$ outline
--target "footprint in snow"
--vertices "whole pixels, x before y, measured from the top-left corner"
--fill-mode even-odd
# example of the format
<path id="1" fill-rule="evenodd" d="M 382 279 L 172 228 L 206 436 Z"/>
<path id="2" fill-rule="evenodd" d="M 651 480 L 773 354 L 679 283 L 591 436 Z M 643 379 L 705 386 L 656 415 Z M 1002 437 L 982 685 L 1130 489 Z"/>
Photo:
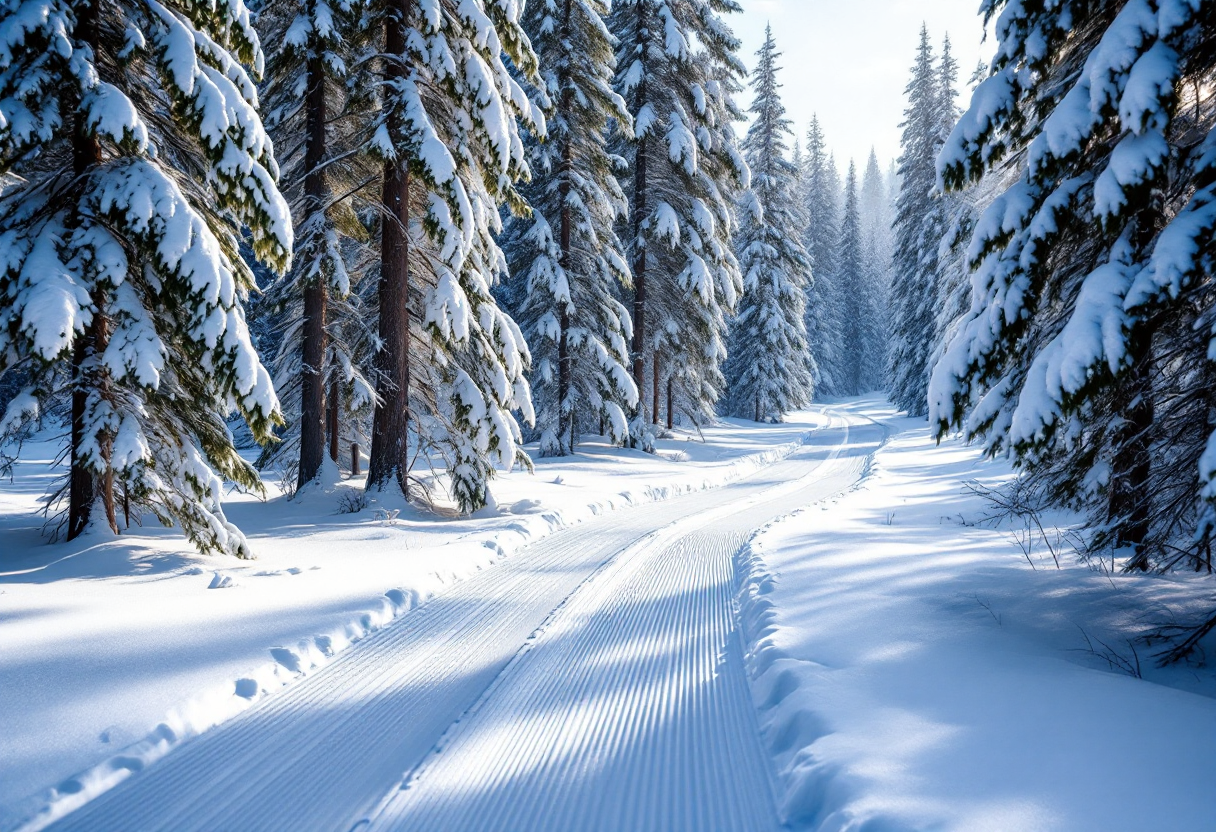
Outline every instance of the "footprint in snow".
<path id="1" fill-rule="evenodd" d="M 235 695 L 243 698 L 252 700 L 256 697 L 259 691 L 258 683 L 254 679 L 248 678 L 242 678 L 235 681 Z"/>

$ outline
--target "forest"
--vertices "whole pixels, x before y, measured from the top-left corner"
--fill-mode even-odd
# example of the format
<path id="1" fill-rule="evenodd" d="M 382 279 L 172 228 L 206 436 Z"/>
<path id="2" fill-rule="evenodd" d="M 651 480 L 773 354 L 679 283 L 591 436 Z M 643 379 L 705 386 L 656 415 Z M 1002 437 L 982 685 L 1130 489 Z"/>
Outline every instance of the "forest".
<path id="1" fill-rule="evenodd" d="M 1060 569 L 1062 552 L 1102 577 L 1195 578 L 1202 603 L 1165 618 L 1149 593 L 1126 614 L 1150 620 L 1127 645 L 1086 648 L 1139 678 L 1144 666 L 1204 667 L 1216 627 L 1212 548 L 1216 514 L 1216 9 L 1209 0 L 981 0 L 991 60 L 963 69 L 945 31 L 908 31 L 898 158 L 882 160 L 872 147 L 839 147 L 819 117 L 795 124 L 783 72 L 799 34 L 769 29 L 753 55 L 731 28 L 749 10 L 732 0 L 5 0 L 0 1 L 0 473 L 13 489 L 51 442 L 53 474 L 38 480 L 37 537 L 65 550 L 171 527 L 216 573 L 259 555 L 256 537 L 225 506 L 237 493 L 268 501 L 240 517 L 265 517 L 342 489 L 336 512 L 387 526 L 408 515 L 461 523 L 500 511 L 496 483 L 509 474 L 602 458 L 607 477 L 631 471 L 616 459 L 677 458 L 672 441 L 704 442 L 714 430 L 776 431 L 815 411 L 833 429 L 840 414 L 879 453 L 895 428 L 877 436 L 867 401 L 885 401 L 942 450 L 968 446 L 1012 471 L 999 485 L 969 484 L 995 518 L 1025 522 L 1024 560 L 1037 571 L 1033 539 Z M 904 505 L 873 509 L 894 526 Z M 749 533 L 802 504 L 750 522 Z M 14 531 L 0 551 L 26 550 Z"/>

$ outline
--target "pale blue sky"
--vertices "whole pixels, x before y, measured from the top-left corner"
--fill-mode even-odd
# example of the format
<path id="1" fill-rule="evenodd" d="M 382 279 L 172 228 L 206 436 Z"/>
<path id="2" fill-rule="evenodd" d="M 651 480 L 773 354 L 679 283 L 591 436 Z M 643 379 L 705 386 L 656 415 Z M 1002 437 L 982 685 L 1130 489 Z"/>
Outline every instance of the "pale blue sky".
<path id="1" fill-rule="evenodd" d="M 899 128 L 904 106 L 904 90 L 914 58 L 922 21 L 927 24 L 937 54 L 943 36 L 948 32 L 960 67 L 960 84 L 963 88 L 979 60 L 989 61 L 996 46 L 990 37 L 984 44 L 982 21 L 977 12 L 981 0 L 740 0 L 744 14 L 730 16 L 730 23 L 743 41 L 742 57 L 749 68 L 754 65 L 756 51 L 762 43 L 766 22 L 770 22 L 782 57 L 783 100 L 800 137 L 804 136 L 811 114 L 817 111 L 830 148 L 834 151 L 843 174 L 851 155 L 862 165 L 873 144 L 884 169 L 898 152 Z M 965 91 L 960 102 L 965 107 L 970 93 Z M 745 93 L 740 99 L 745 105 L 751 97 Z"/>

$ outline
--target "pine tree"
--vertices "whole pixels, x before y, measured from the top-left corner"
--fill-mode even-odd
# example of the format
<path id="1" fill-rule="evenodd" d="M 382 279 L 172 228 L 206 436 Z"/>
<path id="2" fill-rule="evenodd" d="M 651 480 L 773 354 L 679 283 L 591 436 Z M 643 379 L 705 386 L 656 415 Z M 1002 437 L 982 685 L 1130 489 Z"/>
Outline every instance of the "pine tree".
<path id="1" fill-rule="evenodd" d="M 281 151 L 279 158 L 297 233 L 292 272 L 269 287 L 259 306 L 270 319 L 275 350 L 274 379 L 288 420 L 287 430 L 258 463 L 263 466 L 284 457 L 297 459 L 297 488 L 317 479 L 327 452 L 332 464 L 338 464 L 342 425 L 374 403 L 374 392 L 365 375 L 371 339 L 357 285 L 353 286 L 348 259 L 369 259 L 367 232 L 356 213 L 353 194 L 372 173 L 364 158 L 353 152 L 359 118 L 369 103 L 366 95 L 351 86 L 348 67 L 356 60 L 362 34 L 357 25 L 358 9 L 347 0 L 332 4 L 321 0 L 277 0 L 262 7 L 258 20 L 267 42 L 275 46 L 268 62 L 268 80 L 262 95 L 269 130 Z M 354 271 L 355 282 L 369 273 L 365 268 Z"/>
<path id="2" fill-rule="evenodd" d="M 278 271 L 289 266 L 292 237 L 289 211 L 276 186 L 273 152 L 256 111 L 257 93 L 248 68 L 261 69 L 261 50 L 247 10 L 239 0 L 217 6 L 178 0 L 131 4 L 12 2 L 0 13 L 5 45 L 0 52 L 0 172 L 11 176 L 0 202 L 0 245 L 7 254 L 0 275 L 0 372 L 24 374 L 28 384 L 8 406 L 0 431 L 8 432 L 60 391 L 71 394 L 67 535 L 75 538 L 95 519 L 118 531 L 117 504 L 150 510 L 166 523 L 177 523 L 201 549 L 247 555 L 245 537 L 222 514 L 222 477 L 252 489 L 260 486 L 255 471 L 236 453 L 224 417 L 234 407 L 259 439 L 267 442 L 280 415 L 272 385 L 250 342 L 242 304 L 255 279 L 237 250 L 243 225 L 255 255 Z"/>
<path id="3" fill-rule="evenodd" d="M 487 501 L 487 482 L 497 467 L 526 461 L 513 409 L 533 419 L 526 373 L 529 353 L 517 325 L 498 307 L 490 289 L 506 265 L 494 237 L 501 231 L 500 205 L 520 213 L 527 209 L 514 184 L 529 174 L 518 122 L 543 134 L 543 116 L 508 70 L 504 58 L 528 78 L 536 74 L 536 61 L 519 22 L 519 4 L 513 0 L 443 0 L 426 4 L 408 0 L 384 0 L 371 8 L 368 19 L 384 31 L 377 62 L 382 72 L 382 98 L 368 150 L 382 162 L 380 268 L 377 296 L 379 348 L 375 367 L 376 401 L 367 488 L 409 494 L 410 436 L 416 453 L 439 452 L 446 457 L 453 495 L 463 511 L 476 510 Z"/>
<path id="4" fill-rule="evenodd" d="M 759 59 L 752 77 L 754 119 L 743 145 L 752 178 L 737 242 L 744 279 L 744 293 L 731 332 L 734 349 L 726 367 L 730 391 L 728 409 L 732 414 L 760 421 L 781 418 L 785 413 L 808 405 L 813 391 L 805 331 L 805 296 L 811 279 L 809 259 L 798 238 L 804 221 L 796 205 L 797 167 L 787 159 L 787 136 L 793 135 L 780 98 L 776 46 L 769 27 L 764 44 L 757 54 Z"/>
<path id="5" fill-rule="evenodd" d="M 970 277 L 966 253 L 978 217 L 1003 188 L 1002 181 L 1009 174 L 993 174 L 960 190 L 938 194 L 945 227 L 937 252 L 935 320 L 932 348 L 928 364 L 930 371 L 937 365 L 967 312 L 970 298 Z M 940 127 L 944 144 L 961 113 L 956 104 L 955 71 L 947 37 L 944 46 L 940 69 L 942 96 Z M 981 62 L 969 81 L 972 88 L 983 80 L 987 65 Z"/>
<path id="6" fill-rule="evenodd" d="M 888 297 L 891 278 L 892 244 L 891 232 L 892 220 L 887 184 L 878 163 L 876 151 L 872 148 L 862 177 L 859 198 L 859 208 L 862 231 L 862 270 L 863 278 L 859 300 L 861 313 L 860 324 L 867 350 L 863 358 L 862 389 L 866 391 L 884 389 L 889 344 Z"/>
<path id="7" fill-rule="evenodd" d="M 1213 71 L 1216 22 L 1205 3 L 1067 2 L 1044 8 L 993 2 L 984 5 L 989 18 L 1004 8 L 995 29 L 999 45 L 990 76 L 981 83 L 944 149 L 938 166 L 945 185 L 956 189 L 1000 164 L 1017 170 L 1016 178 L 979 217 L 968 254 L 973 273 L 972 306 L 935 372 L 930 391 L 932 417 L 942 431 L 956 424 L 986 435 L 991 449 L 1010 448 L 1052 496 L 1089 506 L 1099 532 L 1097 542 L 1123 550 L 1132 569 L 1209 558 L 1216 440 L 1210 440 L 1213 397 L 1211 354 L 1213 230 L 1216 226 L 1216 142 L 1211 131 L 1214 117 L 1201 88 Z"/>
<path id="8" fill-rule="evenodd" d="M 811 267 L 811 259 L 805 243 L 809 224 L 809 193 L 807 181 L 808 164 L 807 157 L 802 148 L 801 140 L 795 136 L 794 149 L 790 160 L 793 167 L 793 174 L 790 209 L 795 227 L 792 233 L 801 245 L 807 264 L 807 278 L 804 285 L 803 309 L 804 307 L 803 330 L 807 347 L 804 354 L 812 400 L 822 375 L 818 361 L 811 349 L 808 328 L 814 317 L 807 307 L 815 285 L 814 271 Z"/>
<path id="9" fill-rule="evenodd" d="M 527 283 L 515 315 L 527 338 L 534 364 L 531 379 L 543 456 L 572 453 L 580 429 L 604 424 L 615 442 L 628 440 L 627 411 L 637 407 L 638 391 L 629 371 L 630 314 L 618 298 L 619 289 L 630 284 L 629 266 L 615 227 L 628 211 L 606 143 L 610 121 L 626 132 L 632 123 L 623 100 L 611 88 L 615 64 L 613 44 L 603 21 L 609 10 L 604 0 L 537 0 L 528 4 L 523 23 L 541 65 L 542 92 L 552 105 L 547 141 L 531 143 L 529 161 L 537 180 L 525 193 L 535 213 L 509 224 L 506 247 L 511 273 Z"/>
<path id="10" fill-rule="evenodd" d="M 814 280 L 808 290 L 806 326 L 809 352 L 815 357 L 814 389 L 818 395 L 839 395 L 842 354 L 843 323 L 841 316 L 842 299 L 836 285 L 837 275 L 836 251 L 839 241 L 839 202 L 840 182 L 826 148 L 824 137 L 817 118 L 813 117 L 807 134 L 807 149 L 802 177 L 806 224 L 802 239 L 811 264 Z"/>
<path id="11" fill-rule="evenodd" d="M 842 334 L 839 391 L 840 395 L 857 395 L 866 391 L 866 357 L 873 347 L 866 341 L 870 334 L 865 324 L 865 298 L 867 278 L 864 266 L 864 244 L 862 233 L 858 187 L 855 163 L 851 159 L 844 189 L 844 205 L 837 254 L 837 275 L 841 301 Z"/>
<path id="12" fill-rule="evenodd" d="M 667 389 L 669 424 L 677 407 L 694 419 L 711 418 L 724 383 L 720 369 L 725 356 L 726 315 L 733 311 L 742 283 L 731 242 L 737 224 L 735 202 L 748 183 L 748 171 L 737 146 L 732 124 L 743 117 L 732 100 L 744 71 L 736 55 L 740 44 L 721 18 L 724 13 L 741 11 L 735 0 L 631 0 L 614 4 L 609 26 L 619 44 L 616 88 L 628 105 L 634 123 L 633 138 L 616 146 L 634 174 L 624 183 L 631 215 L 623 237 L 631 258 L 634 283 L 632 369 L 637 389 L 651 392 L 650 420 L 646 420 L 646 395 L 641 397 L 631 430 L 637 443 L 649 443 L 648 421 L 659 424 L 662 390 Z"/>
<path id="13" fill-rule="evenodd" d="M 917 54 L 906 91 L 908 98 L 901 138 L 901 155 L 897 163 L 902 186 L 896 204 L 894 253 L 891 288 L 891 309 L 894 322 L 889 365 L 891 402 L 913 416 L 926 416 L 928 408 L 927 390 L 937 299 L 938 246 L 944 233 L 942 211 L 934 194 L 937 154 L 944 139 L 941 133 L 943 104 L 942 73 L 936 66 L 927 28 L 922 26 Z"/>

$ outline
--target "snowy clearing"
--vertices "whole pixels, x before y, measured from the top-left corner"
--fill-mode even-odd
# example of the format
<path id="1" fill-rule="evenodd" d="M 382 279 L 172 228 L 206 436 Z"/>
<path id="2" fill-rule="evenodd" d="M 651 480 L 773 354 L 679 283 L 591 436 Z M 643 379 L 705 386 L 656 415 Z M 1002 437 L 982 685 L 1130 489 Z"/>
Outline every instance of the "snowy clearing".
<path id="1" fill-rule="evenodd" d="M 1197 614 L 1211 601 L 1208 576 L 1107 575 L 1078 563 L 1073 549 L 1055 537 L 1055 526 L 1075 519 L 1061 514 L 1045 524 L 1053 547 L 1061 551 L 1059 571 L 1041 538 L 1034 539 L 1029 561 L 1017 542 L 1026 529 L 979 523 L 993 508 L 965 486 L 973 480 L 993 487 L 1011 477 L 1006 464 L 981 461 L 978 451 L 951 440 L 936 448 L 923 421 L 894 418 L 890 409 L 872 405 L 861 410 L 898 430 L 878 454 L 864 485 L 842 499 L 812 506 L 760 533 L 742 555 L 740 600 L 754 697 L 778 772 L 782 816 L 792 827 L 819 830 L 998 830 L 1005 832 L 1209 831 L 1216 828 L 1216 804 L 1209 786 L 1216 771 L 1216 674 L 1211 667 L 1156 668 L 1149 649 L 1134 642 L 1156 624 Z"/>

